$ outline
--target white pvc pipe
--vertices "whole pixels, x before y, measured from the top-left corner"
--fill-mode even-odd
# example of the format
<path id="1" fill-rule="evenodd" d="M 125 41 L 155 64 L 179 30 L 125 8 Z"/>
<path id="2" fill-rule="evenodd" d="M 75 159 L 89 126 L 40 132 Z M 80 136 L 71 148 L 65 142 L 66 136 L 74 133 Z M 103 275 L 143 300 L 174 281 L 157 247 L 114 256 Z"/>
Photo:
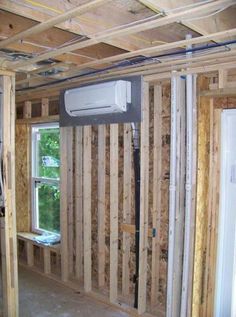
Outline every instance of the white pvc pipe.
<path id="1" fill-rule="evenodd" d="M 0 190 L 1 194 L 0 199 L 0 207 L 3 207 L 4 205 L 4 189 L 3 185 L 2 170 L 2 159 L 3 151 L 3 124 L 2 120 L 3 116 L 2 96 L 2 91 L 0 91 Z"/>
<path id="2" fill-rule="evenodd" d="M 186 317 L 187 315 L 188 294 L 189 288 L 190 259 L 191 255 L 190 245 L 192 210 L 192 184 L 193 162 L 193 75 L 189 73 L 186 77 L 186 126 L 186 177 L 185 200 L 185 219 L 184 242 L 183 270 L 182 284 L 181 307 L 181 317 Z M 185 39 L 190 39 L 192 35 L 188 35 Z"/>
<path id="3" fill-rule="evenodd" d="M 172 317 L 172 310 L 173 288 L 173 283 L 174 261 L 174 247 L 175 225 L 175 220 L 176 198 L 176 155 L 177 149 L 176 145 L 177 123 L 177 77 L 174 75 L 172 75 L 171 82 L 171 134 L 170 157 L 170 173 L 169 196 L 169 220 L 168 253 L 168 264 L 167 287 L 167 296 L 166 317 Z"/>

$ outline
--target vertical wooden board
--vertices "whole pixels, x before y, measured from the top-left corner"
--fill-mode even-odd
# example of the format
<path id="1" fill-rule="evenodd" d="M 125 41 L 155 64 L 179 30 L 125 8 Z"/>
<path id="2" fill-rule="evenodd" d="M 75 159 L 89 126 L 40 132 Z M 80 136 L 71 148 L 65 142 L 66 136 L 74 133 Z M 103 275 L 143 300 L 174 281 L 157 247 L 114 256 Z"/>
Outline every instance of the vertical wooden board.
<path id="1" fill-rule="evenodd" d="M 209 123 L 210 128 L 209 141 L 209 164 L 208 181 L 209 179 L 208 186 L 209 186 L 207 208 L 207 228 L 206 233 L 207 237 L 206 241 L 206 245 L 205 268 L 204 272 L 203 291 L 204 297 L 203 310 L 203 314 L 207 314 L 208 306 L 208 288 L 209 278 L 210 266 L 209 268 L 210 262 L 210 255 L 211 251 L 209 247 L 210 245 L 210 241 L 212 233 L 212 215 L 213 217 L 212 203 L 214 195 L 213 190 L 213 184 L 215 181 L 215 179 L 213 179 L 213 137 L 214 129 L 213 124 L 214 102 L 212 97 L 209 101 L 210 120 Z"/>
<path id="2" fill-rule="evenodd" d="M 193 286 L 192 282 L 193 280 L 194 258 L 195 239 L 196 217 L 196 200 L 197 178 L 197 133 L 198 129 L 197 110 L 197 75 L 193 75 L 193 98 L 194 96 L 193 103 L 193 119 L 192 142 L 193 140 L 192 150 L 193 154 L 192 155 L 192 172 L 193 170 L 192 177 L 192 207 L 191 205 L 192 211 L 191 231 L 190 242 L 190 248 L 191 252 L 189 256 L 190 258 L 189 265 L 190 263 L 189 272 L 189 281 L 190 285 L 188 294 L 187 309 L 187 314 L 191 316 L 192 304 Z"/>
<path id="3" fill-rule="evenodd" d="M 196 210 L 196 227 L 195 240 L 194 263 L 193 286 L 193 291 L 192 316 L 194 317 L 203 316 L 202 307 L 202 301 L 204 297 L 202 286 L 204 274 L 204 270 L 205 264 L 204 265 L 205 244 L 206 238 L 205 234 L 207 226 L 207 207 L 208 185 L 209 163 L 209 139 L 210 131 L 209 126 L 210 118 L 209 103 L 209 99 L 204 97 L 200 97 L 198 101 L 198 146 L 198 157 L 197 168 L 198 172 L 197 177 L 197 187 Z"/>
<path id="4" fill-rule="evenodd" d="M 214 311 L 214 298 L 215 280 L 216 258 L 218 222 L 219 206 L 220 184 L 220 151 L 219 153 L 220 145 L 220 129 L 221 109 L 214 110 L 214 100 L 210 98 L 210 148 L 209 159 L 210 163 L 209 178 L 209 187 L 208 212 L 209 216 L 207 245 L 206 262 L 205 281 L 204 285 L 205 289 L 205 304 L 204 306 L 207 316 L 212 316 Z"/>
<path id="5" fill-rule="evenodd" d="M 67 215 L 68 209 L 68 174 L 67 176 L 68 169 L 67 162 L 68 164 L 67 157 L 67 141 L 68 127 L 60 127 L 60 158 L 61 162 L 60 175 L 60 221 L 61 243 L 61 277 L 64 282 L 68 281 L 69 273 L 68 258 L 69 254 L 68 249 L 68 219 Z"/>
<path id="6" fill-rule="evenodd" d="M 142 111 L 141 134 L 141 142 L 140 173 L 141 177 L 140 192 L 140 246 L 139 269 L 139 274 L 138 297 L 138 313 L 141 314 L 146 311 L 146 301 L 147 279 L 147 259 L 148 237 L 148 219 L 149 197 L 149 84 L 143 81 L 142 94 Z"/>
<path id="7" fill-rule="evenodd" d="M 83 274 L 83 127 L 76 127 L 75 134 L 75 253 L 76 257 L 75 262 L 75 271 L 77 279 L 82 278 Z"/>
<path id="8" fill-rule="evenodd" d="M 2 290 L 3 309 L 3 315 L 4 317 L 8 315 L 8 298 L 7 300 L 8 293 L 5 289 L 8 282 L 7 275 L 7 269 L 6 264 L 7 266 L 6 255 L 6 249 L 5 230 L 5 219 L 6 218 L 2 217 L 0 219 L 0 226 L 1 226 L 0 230 L 1 238 L 0 236 L 1 248 L 1 269 L 2 281 L 1 279 L 2 284 L 3 292 Z"/>
<path id="9" fill-rule="evenodd" d="M 83 230 L 84 234 L 84 286 L 85 292 L 90 292 L 92 288 L 92 283 L 91 268 L 92 264 L 91 253 L 91 127 L 85 125 L 83 135 L 84 138 L 83 143 L 83 182 L 84 186 L 83 195 L 83 214 L 84 226 Z"/>
<path id="10" fill-rule="evenodd" d="M 27 241 L 26 244 L 27 260 L 27 265 L 29 266 L 33 266 L 34 264 L 34 258 L 33 249 L 33 245 L 31 241 Z"/>
<path id="11" fill-rule="evenodd" d="M 105 168 L 106 164 L 106 125 L 99 125 L 98 128 L 98 185 L 97 183 L 98 189 L 98 286 L 102 288 L 105 284 L 105 180 L 106 172 Z"/>
<path id="12" fill-rule="evenodd" d="M 132 167 L 132 133 L 131 124 L 124 124 L 124 162 L 123 185 L 123 223 L 129 224 L 131 220 L 131 207 L 132 199 L 131 195 L 132 187 L 131 179 Z M 123 232 L 122 255 L 122 293 L 125 297 L 129 294 L 130 284 L 130 270 L 129 266 L 130 254 L 130 234 L 127 232 Z"/>
<path id="13" fill-rule="evenodd" d="M 117 302 L 118 288 L 118 128 L 118 124 L 111 124 L 110 127 L 110 302 Z"/>
<path id="14" fill-rule="evenodd" d="M 73 271 L 74 253 L 74 223 L 73 202 L 74 197 L 73 192 L 73 128 L 68 126 L 67 131 L 67 203 L 68 225 L 68 236 L 69 258 L 69 273 L 72 274 L 74 270 Z"/>
<path id="15" fill-rule="evenodd" d="M 44 249 L 43 247 L 43 252 L 44 268 L 44 273 L 46 274 L 50 274 L 51 272 L 51 256 L 50 249 L 46 247 Z"/>
<path id="16" fill-rule="evenodd" d="M 160 248 L 160 239 L 161 203 L 161 194 L 162 172 L 162 87 L 159 85 L 154 85 L 154 128 L 153 135 L 154 133 L 153 150 L 153 205 L 152 224 L 156 231 L 156 235 L 152 239 L 152 265 L 151 288 L 151 307 L 155 306 L 158 302 L 159 284 Z"/>
<path id="17" fill-rule="evenodd" d="M 213 213 L 212 222 L 212 234 L 210 244 L 211 255 L 210 264 L 211 272 L 210 270 L 209 285 L 210 287 L 208 291 L 209 297 L 209 305 L 210 309 L 206 312 L 213 316 L 214 310 L 214 295 L 216 279 L 216 273 L 217 251 L 218 231 L 218 227 L 220 196 L 220 179 L 221 157 L 221 119 L 222 109 L 215 109 L 213 116 L 213 126 L 214 130 L 213 141 L 213 174 L 215 177 L 215 181 L 213 185 L 214 199 L 213 197 L 212 208 Z"/>
<path id="18" fill-rule="evenodd" d="M 221 89 L 225 88 L 225 87 L 227 84 L 227 73 L 228 71 L 224 69 L 222 69 L 218 71 L 218 88 Z"/>
<path id="19" fill-rule="evenodd" d="M 41 117 L 48 117 L 49 115 L 49 99 L 47 98 L 42 98 L 41 105 Z"/>
<path id="20" fill-rule="evenodd" d="M 176 145 L 177 150 L 176 157 L 176 195 L 175 226 L 175 234 L 174 241 L 175 239 L 174 256 L 173 281 L 173 291 L 172 310 L 172 314 L 176 316 L 180 314 L 181 294 L 182 279 L 183 265 L 183 254 L 184 236 L 185 196 L 185 173 L 186 149 L 185 142 L 186 132 L 185 125 L 186 127 L 185 120 L 186 115 L 185 112 L 185 81 L 179 77 L 177 80 L 177 122 Z"/>
<path id="21" fill-rule="evenodd" d="M 32 106 L 31 101 L 27 101 L 24 103 L 23 110 L 23 118 L 28 119 L 26 118 L 31 118 L 32 110 Z"/>
<path id="22" fill-rule="evenodd" d="M 19 312 L 18 303 L 18 280 L 17 257 L 17 245 L 16 226 L 15 181 L 15 77 L 2 76 L 3 92 L 3 119 L 3 176 L 4 193 L 5 211 L 5 227 L 3 233 L 5 241 L 2 256 L 2 267 L 6 270 L 2 272 L 5 276 L 3 288 L 4 298 L 5 300 L 3 304 L 6 316 L 13 317 L 17 317 Z"/>

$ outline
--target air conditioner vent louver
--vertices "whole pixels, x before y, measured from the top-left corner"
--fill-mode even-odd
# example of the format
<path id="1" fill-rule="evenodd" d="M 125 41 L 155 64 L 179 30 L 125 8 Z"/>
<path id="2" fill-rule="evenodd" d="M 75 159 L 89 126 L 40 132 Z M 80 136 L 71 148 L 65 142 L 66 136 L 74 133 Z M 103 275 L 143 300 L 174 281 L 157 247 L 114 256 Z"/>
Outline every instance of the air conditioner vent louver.
<path id="1" fill-rule="evenodd" d="M 64 95 L 65 109 L 69 116 L 78 117 L 97 115 L 101 114 L 123 113 L 127 111 L 127 107 L 130 102 L 131 104 L 131 82 L 122 80 L 113 81 L 104 83 L 67 90 Z"/>

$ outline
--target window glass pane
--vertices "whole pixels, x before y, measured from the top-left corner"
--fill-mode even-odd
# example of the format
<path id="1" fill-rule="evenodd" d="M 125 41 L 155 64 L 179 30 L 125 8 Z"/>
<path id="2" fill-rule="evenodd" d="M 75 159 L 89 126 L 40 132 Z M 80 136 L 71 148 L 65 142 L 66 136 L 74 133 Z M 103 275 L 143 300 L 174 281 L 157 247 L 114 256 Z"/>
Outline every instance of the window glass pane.
<path id="1" fill-rule="evenodd" d="M 50 178 L 59 179 L 60 175 L 60 159 L 59 154 L 60 156 L 59 145 L 59 128 L 43 128 L 38 130 L 36 134 L 37 150 L 36 165 L 37 177 L 43 177 Z"/>
<path id="2" fill-rule="evenodd" d="M 60 232 L 60 193 L 59 186 L 56 184 L 36 183 L 36 207 L 38 215 L 38 229 L 45 230 L 58 233 Z"/>

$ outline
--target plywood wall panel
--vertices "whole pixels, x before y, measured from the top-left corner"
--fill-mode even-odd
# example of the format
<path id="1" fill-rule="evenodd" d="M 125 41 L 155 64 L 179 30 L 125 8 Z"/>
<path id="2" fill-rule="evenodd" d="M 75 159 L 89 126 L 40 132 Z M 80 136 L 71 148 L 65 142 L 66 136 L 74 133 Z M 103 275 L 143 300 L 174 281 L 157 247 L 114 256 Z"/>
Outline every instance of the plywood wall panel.
<path id="1" fill-rule="evenodd" d="M 30 209 L 31 211 L 30 202 L 30 154 L 29 156 L 30 148 L 30 133 L 28 125 L 24 124 L 19 124 L 21 125 L 16 125 L 16 142 L 15 146 L 16 156 L 16 206 L 17 228 L 18 231 L 30 231 L 31 224 Z"/>

